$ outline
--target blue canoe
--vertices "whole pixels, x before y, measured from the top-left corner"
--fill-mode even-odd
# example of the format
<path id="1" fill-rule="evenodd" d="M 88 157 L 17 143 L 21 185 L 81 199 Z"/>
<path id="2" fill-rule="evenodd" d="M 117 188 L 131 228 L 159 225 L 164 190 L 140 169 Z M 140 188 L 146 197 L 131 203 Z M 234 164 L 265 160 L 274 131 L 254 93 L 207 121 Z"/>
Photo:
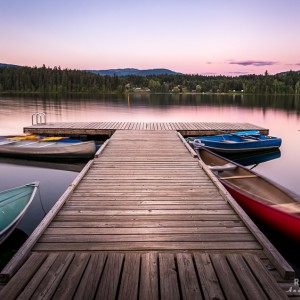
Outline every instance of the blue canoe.
<path id="1" fill-rule="evenodd" d="M 239 153 L 257 151 L 261 151 L 274 149 L 278 149 L 281 145 L 282 140 L 279 138 L 267 135 L 262 134 L 258 131 L 241 131 L 243 132 L 229 133 L 220 135 L 210 136 L 201 136 L 190 138 L 188 138 L 188 141 L 193 143 L 196 146 L 200 146 L 205 147 L 215 152 L 224 153 Z"/>
<path id="2" fill-rule="evenodd" d="M 15 188 L 1 192 L 0 193 L 0 244 L 10 235 L 17 225 L 25 213 L 31 203 L 33 199 L 39 184 L 38 182 L 33 182 L 35 183 L 28 184 Z"/>

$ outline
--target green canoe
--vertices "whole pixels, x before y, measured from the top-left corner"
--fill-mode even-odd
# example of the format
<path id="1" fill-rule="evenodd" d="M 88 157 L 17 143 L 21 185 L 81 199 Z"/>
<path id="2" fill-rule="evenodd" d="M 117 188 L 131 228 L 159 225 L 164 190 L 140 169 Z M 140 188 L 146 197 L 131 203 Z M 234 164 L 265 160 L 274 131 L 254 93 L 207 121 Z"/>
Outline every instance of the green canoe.
<path id="1" fill-rule="evenodd" d="M 1 192 L 0 193 L 0 244 L 5 240 L 14 229 L 17 225 L 26 211 L 33 199 L 39 184 L 37 181 L 32 183 L 28 184 L 18 187 Z"/>

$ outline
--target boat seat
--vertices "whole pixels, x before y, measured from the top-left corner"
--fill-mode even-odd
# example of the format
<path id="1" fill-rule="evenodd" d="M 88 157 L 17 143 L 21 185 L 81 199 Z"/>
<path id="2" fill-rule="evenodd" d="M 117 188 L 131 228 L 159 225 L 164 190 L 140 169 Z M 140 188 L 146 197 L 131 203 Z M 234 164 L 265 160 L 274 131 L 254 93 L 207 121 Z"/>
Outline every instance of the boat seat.
<path id="1" fill-rule="evenodd" d="M 272 205 L 272 207 L 282 210 L 286 212 L 293 213 L 300 213 L 300 203 L 286 203 L 282 204 Z"/>
<path id="2" fill-rule="evenodd" d="M 220 171 L 218 172 L 229 170 L 233 170 L 237 168 L 237 166 L 231 163 L 227 163 L 227 164 L 219 166 L 220 165 L 216 166 L 208 166 L 211 171 Z"/>

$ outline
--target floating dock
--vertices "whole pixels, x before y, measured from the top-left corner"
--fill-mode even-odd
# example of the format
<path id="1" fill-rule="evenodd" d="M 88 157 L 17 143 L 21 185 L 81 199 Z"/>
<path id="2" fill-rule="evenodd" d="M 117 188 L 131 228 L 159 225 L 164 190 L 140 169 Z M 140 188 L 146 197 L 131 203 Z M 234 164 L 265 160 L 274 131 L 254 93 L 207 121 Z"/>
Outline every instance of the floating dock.
<path id="1" fill-rule="evenodd" d="M 138 130 L 126 125 L 127 130 L 109 128 L 113 133 L 62 196 L 14 257 L 2 271 L 0 277 L 4 285 L 0 293 L 0 299 L 34 299 L 38 298 L 67 299 L 251 299 L 287 299 L 286 287 L 292 284 L 294 272 L 285 260 L 270 243 L 196 155 L 175 129 Z M 45 125 L 44 135 L 54 128 L 58 134 L 67 133 L 65 126 L 60 133 L 58 125 Z M 251 129 L 239 124 L 231 125 L 231 131 Z M 37 133 L 39 126 L 29 132 Z M 208 127 L 208 131 L 221 130 Z M 85 126 L 84 131 L 90 130 Z"/>
<path id="2" fill-rule="evenodd" d="M 208 135 L 229 132 L 249 130 L 258 130 L 264 134 L 268 134 L 269 130 L 249 123 L 234 123 L 222 122 L 218 123 L 212 122 L 165 122 L 161 123 L 133 122 L 61 122 L 59 123 L 52 123 L 42 124 L 26 127 L 24 129 L 24 133 L 56 135 L 106 135 L 110 136 L 117 130 L 153 131 L 175 131 L 179 132 L 184 136 Z"/>

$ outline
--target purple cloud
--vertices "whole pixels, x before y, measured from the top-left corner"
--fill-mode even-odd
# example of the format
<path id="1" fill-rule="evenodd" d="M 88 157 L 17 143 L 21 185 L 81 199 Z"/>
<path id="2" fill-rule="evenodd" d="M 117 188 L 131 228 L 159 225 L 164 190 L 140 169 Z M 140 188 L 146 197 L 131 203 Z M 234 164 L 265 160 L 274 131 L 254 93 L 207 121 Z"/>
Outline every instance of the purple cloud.
<path id="1" fill-rule="evenodd" d="M 286 64 L 284 65 L 292 67 L 295 66 L 300 66 L 300 63 L 294 63 L 292 64 Z"/>
<path id="2" fill-rule="evenodd" d="M 278 62 L 270 61 L 262 61 L 250 60 L 247 60 L 243 61 L 232 61 L 228 63 L 231 64 L 235 64 L 245 66 L 253 65 L 254 66 L 267 66 L 276 64 Z"/>

